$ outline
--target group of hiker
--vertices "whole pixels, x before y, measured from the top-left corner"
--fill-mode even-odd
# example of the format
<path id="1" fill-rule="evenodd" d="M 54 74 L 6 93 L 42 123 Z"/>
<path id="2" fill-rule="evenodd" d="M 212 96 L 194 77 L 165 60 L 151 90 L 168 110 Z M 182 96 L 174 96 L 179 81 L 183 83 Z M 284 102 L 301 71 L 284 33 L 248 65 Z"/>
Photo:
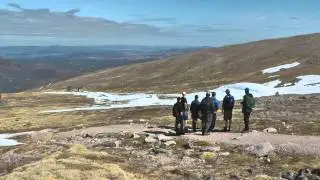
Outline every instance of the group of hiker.
<path id="1" fill-rule="evenodd" d="M 175 130 L 178 135 L 182 135 L 186 133 L 186 122 L 188 119 L 188 115 L 189 109 L 191 113 L 192 125 L 192 129 L 195 133 L 197 129 L 197 121 L 200 119 L 202 122 L 202 135 L 208 135 L 212 132 L 217 131 L 216 127 L 217 113 L 220 108 L 223 112 L 223 117 L 225 124 L 223 131 L 226 132 L 231 131 L 232 118 L 234 105 L 235 105 L 235 100 L 228 88 L 225 92 L 226 94 L 224 98 L 220 107 L 220 101 L 216 97 L 216 93 L 207 91 L 206 93 L 206 97 L 199 101 L 199 96 L 195 94 L 195 99 L 191 102 L 190 109 L 186 97 L 186 92 L 182 92 L 182 97 L 178 97 L 176 102 L 173 107 L 172 111 L 173 115 L 176 119 L 175 124 Z M 244 124 L 245 126 L 242 132 L 246 132 L 249 131 L 249 120 L 250 116 L 255 104 L 254 96 L 250 93 L 249 88 L 245 88 L 245 94 L 241 103 L 242 105 L 242 111 L 244 119 Z"/>

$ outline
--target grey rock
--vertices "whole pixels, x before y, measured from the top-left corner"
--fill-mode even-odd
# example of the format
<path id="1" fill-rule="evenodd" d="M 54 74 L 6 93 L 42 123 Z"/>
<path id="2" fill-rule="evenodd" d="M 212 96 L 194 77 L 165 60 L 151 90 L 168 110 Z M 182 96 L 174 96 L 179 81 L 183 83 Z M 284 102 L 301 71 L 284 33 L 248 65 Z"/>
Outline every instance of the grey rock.
<path id="1" fill-rule="evenodd" d="M 220 146 L 203 146 L 205 147 L 201 147 L 200 150 L 200 151 L 205 152 L 216 152 L 220 151 L 221 147 L 220 149 Z"/>
<path id="2" fill-rule="evenodd" d="M 295 178 L 296 178 L 298 174 L 297 173 L 293 171 L 288 171 L 290 172 L 285 172 L 281 173 L 281 178 L 283 178 L 287 180 L 295 180 Z"/>
<path id="3" fill-rule="evenodd" d="M 171 137 L 166 136 L 162 134 L 159 134 L 157 137 L 159 141 L 164 142 L 173 140 L 173 138 Z"/>
<path id="4" fill-rule="evenodd" d="M 265 129 L 264 128 L 263 132 L 268 133 L 277 133 L 278 132 L 277 129 L 273 128 L 274 127 L 270 127 Z"/>
<path id="5" fill-rule="evenodd" d="M 230 178 L 230 180 L 240 180 L 240 178 L 236 175 L 231 175 Z"/>
<path id="6" fill-rule="evenodd" d="M 139 139 L 141 137 L 137 134 L 133 134 L 131 138 L 135 139 Z"/>
<path id="7" fill-rule="evenodd" d="M 157 139 L 154 138 L 149 136 L 150 137 L 146 137 L 145 140 L 146 143 L 153 143 L 157 142 Z"/>
<path id="8" fill-rule="evenodd" d="M 275 149 L 270 142 L 265 142 L 267 143 L 262 143 L 254 145 L 252 145 L 246 148 L 245 151 L 249 153 L 257 156 L 258 157 L 262 157 L 267 155 L 275 150 Z"/>
<path id="9" fill-rule="evenodd" d="M 173 146 L 171 145 L 176 145 L 176 142 L 174 141 L 168 141 L 164 143 L 166 147 Z"/>
<path id="10" fill-rule="evenodd" d="M 320 176 L 320 168 L 316 168 L 318 169 L 314 169 L 310 172 L 315 175 Z"/>

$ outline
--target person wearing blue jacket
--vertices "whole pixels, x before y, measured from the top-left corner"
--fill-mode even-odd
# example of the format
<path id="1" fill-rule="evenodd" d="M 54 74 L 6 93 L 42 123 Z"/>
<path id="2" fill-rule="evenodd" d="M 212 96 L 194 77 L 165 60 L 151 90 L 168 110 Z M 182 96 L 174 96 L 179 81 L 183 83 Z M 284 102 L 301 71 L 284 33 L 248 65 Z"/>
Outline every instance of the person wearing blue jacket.
<path id="1" fill-rule="evenodd" d="M 211 96 L 214 106 L 213 112 L 211 125 L 209 131 L 213 132 L 215 129 L 216 122 L 217 116 L 217 112 L 220 107 L 220 103 L 219 100 L 216 99 L 216 93 L 214 92 L 212 92 L 212 98 Z"/>

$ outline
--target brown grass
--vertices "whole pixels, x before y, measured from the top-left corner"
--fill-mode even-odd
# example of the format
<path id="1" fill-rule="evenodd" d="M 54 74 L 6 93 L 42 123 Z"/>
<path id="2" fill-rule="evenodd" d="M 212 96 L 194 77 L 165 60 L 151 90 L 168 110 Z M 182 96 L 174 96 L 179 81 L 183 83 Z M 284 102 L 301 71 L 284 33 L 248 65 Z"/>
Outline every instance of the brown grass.
<path id="1" fill-rule="evenodd" d="M 268 75 L 261 74 L 263 69 L 293 62 L 298 61 L 302 64 L 298 67 L 285 70 L 280 72 L 281 80 L 290 82 L 294 78 L 300 75 L 315 74 L 320 74 L 320 34 L 310 34 L 312 35 L 299 36 L 288 38 L 261 41 L 212 49 L 182 56 L 174 57 L 169 59 L 132 65 L 103 70 L 55 84 L 48 88 L 57 89 L 64 89 L 68 86 L 81 86 L 89 90 L 130 92 L 135 91 L 174 92 L 179 92 L 182 90 L 189 91 L 200 91 L 209 89 L 225 84 L 243 81 L 258 82 L 265 82 L 273 79 L 267 79 Z"/>

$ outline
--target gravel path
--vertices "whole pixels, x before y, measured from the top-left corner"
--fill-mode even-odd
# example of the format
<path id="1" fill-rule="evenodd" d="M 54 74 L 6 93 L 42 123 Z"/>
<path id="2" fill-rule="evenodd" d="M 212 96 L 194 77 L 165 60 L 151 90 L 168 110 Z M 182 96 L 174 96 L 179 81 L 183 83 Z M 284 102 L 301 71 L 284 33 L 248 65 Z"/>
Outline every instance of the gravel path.
<path id="1" fill-rule="evenodd" d="M 206 141 L 212 143 L 223 143 L 239 145 L 250 145 L 257 144 L 265 142 L 270 142 L 277 150 L 287 152 L 308 155 L 320 155 L 320 136 L 300 136 L 292 135 L 274 134 L 259 132 L 252 132 L 243 134 L 239 133 L 232 133 L 218 132 L 212 133 L 207 136 L 202 136 L 199 132 L 185 135 L 183 137 L 191 139 L 196 140 Z M 98 133 L 111 132 L 115 132 L 128 131 L 136 133 L 146 132 L 151 133 L 168 133 L 173 131 L 167 128 L 152 127 L 145 125 L 131 124 L 133 125 L 114 125 L 98 127 L 94 127 L 71 131 L 59 133 L 60 136 L 67 136 L 86 133 L 93 135 Z"/>
<path id="2" fill-rule="evenodd" d="M 250 145 L 257 144 L 265 142 L 270 142 L 276 149 L 280 151 L 300 154 L 309 155 L 320 155 L 320 136 L 298 136 L 294 135 L 272 134 L 260 132 L 253 132 L 244 134 L 236 133 L 226 133 L 216 132 L 218 133 L 213 133 L 208 136 L 202 136 L 199 134 L 194 134 L 186 135 L 184 136 L 191 139 L 198 140 L 207 141 L 212 143 L 221 142 L 229 144 L 244 145 Z"/>

